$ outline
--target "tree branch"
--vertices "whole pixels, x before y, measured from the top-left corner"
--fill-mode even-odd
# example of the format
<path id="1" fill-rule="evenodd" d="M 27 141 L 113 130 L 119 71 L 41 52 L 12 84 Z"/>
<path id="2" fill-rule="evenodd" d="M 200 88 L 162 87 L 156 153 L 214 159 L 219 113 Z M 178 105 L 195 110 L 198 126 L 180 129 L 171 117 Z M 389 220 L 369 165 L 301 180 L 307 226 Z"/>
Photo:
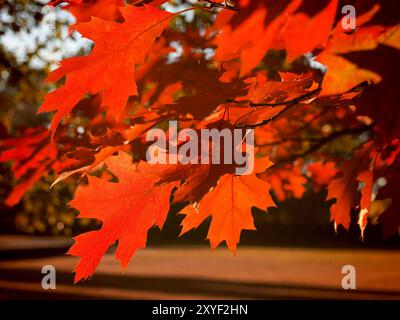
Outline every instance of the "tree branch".
<path id="1" fill-rule="evenodd" d="M 254 103 L 248 100 L 239 101 L 235 100 L 232 100 L 228 102 L 239 103 L 248 103 L 250 107 L 275 107 L 285 105 L 289 105 L 301 103 L 302 101 L 310 99 L 320 93 L 321 89 L 320 87 L 316 89 L 305 94 L 295 98 L 291 100 L 281 102 L 271 103 Z"/>
<path id="2" fill-rule="evenodd" d="M 305 157 L 311 154 L 320 150 L 324 146 L 334 140 L 338 138 L 346 135 L 355 134 L 360 134 L 369 131 L 374 127 L 375 123 L 358 127 L 345 129 L 340 131 L 333 132 L 333 133 L 325 137 L 320 139 L 308 149 L 301 153 L 292 155 L 292 156 L 285 159 L 278 161 L 279 165 L 291 163 L 295 161 L 296 159 Z"/>
<path id="3" fill-rule="evenodd" d="M 209 9 L 216 8 L 221 8 L 234 11 L 239 11 L 238 8 L 230 4 L 229 1 L 225 0 L 224 3 L 217 3 L 210 0 L 199 0 L 199 2 L 203 2 L 208 4 L 209 5 Z"/>
<path id="4" fill-rule="evenodd" d="M 235 125 L 236 128 L 254 128 L 265 125 L 277 119 L 290 109 L 292 107 L 306 100 L 308 100 L 319 94 L 322 88 L 318 88 L 314 90 L 296 98 L 292 100 L 276 103 L 250 103 L 250 107 L 268 107 L 266 106 L 273 107 L 282 106 L 286 105 L 286 108 L 282 110 L 270 118 L 264 120 L 254 124 L 245 124 L 238 126 Z M 238 104 L 239 101 L 231 101 Z M 240 101 L 242 102 L 249 102 L 247 101 Z M 237 123 L 241 118 L 236 121 Z"/>

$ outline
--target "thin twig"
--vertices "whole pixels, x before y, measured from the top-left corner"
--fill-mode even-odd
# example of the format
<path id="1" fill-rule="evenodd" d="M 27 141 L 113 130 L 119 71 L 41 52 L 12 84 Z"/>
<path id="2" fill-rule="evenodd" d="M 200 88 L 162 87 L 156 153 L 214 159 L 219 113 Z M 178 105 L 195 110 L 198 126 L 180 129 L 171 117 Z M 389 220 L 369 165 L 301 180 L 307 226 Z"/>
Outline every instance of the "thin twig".
<path id="1" fill-rule="evenodd" d="M 208 0 L 199 0 L 199 2 L 204 2 L 208 4 L 209 5 L 209 9 L 216 8 L 221 8 L 234 11 L 239 11 L 237 7 L 231 5 L 225 1 L 223 2 L 225 3 L 218 3 Z"/>
<path id="2" fill-rule="evenodd" d="M 279 160 L 279 165 L 291 163 L 295 161 L 296 159 L 305 157 L 313 153 L 318 151 L 327 144 L 336 139 L 346 135 L 352 135 L 359 134 L 370 131 L 374 127 L 375 123 L 372 124 L 354 128 L 345 129 L 340 131 L 336 131 L 329 135 L 321 139 L 306 150 L 301 153 L 295 154 L 285 159 Z"/>
<path id="3" fill-rule="evenodd" d="M 285 105 L 297 104 L 302 102 L 303 101 L 311 99 L 321 91 L 321 88 L 318 88 L 314 90 L 306 93 L 306 94 L 299 96 L 291 100 L 273 103 L 254 103 L 248 100 L 243 100 L 239 101 L 235 100 L 230 101 L 230 102 L 237 103 L 247 103 L 251 107 L 275 107 Z"/>
<path id="4" fill-rule="evenodd" d="M 244 123 L 243 125 L 236 125 L 237 122 L 243 118 L 243 117 L 236 120 L 235 125 L 236 128 L 254 128 L 265 125 L 279 118 L 292 107 L 305 101 L 310 99 L 319 94 L 322 88 L 318 88 L 314 90 L 296 98 L 292 100 L 276 103 L 265 103 L 261 104 L 250 103 L 250 106 L 255 107 L 268 107 L 266 106 L 273 107 L 282 106 L 286 105 L 286 108 L 282 110 L 273 116 L 269 118 L 254 124 L 248 124 Z M 239 101 L 231 101 L 237 103 Z M 242 101 L 245 102 L 247 101 Z"/>

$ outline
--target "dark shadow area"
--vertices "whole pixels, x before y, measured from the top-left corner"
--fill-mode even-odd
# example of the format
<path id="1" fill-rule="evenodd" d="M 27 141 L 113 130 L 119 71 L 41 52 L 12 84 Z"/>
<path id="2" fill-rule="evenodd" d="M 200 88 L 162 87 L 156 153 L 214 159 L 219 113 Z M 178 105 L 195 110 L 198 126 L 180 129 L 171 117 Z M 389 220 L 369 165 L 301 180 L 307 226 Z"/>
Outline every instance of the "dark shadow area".
<path id="1" fill-rule="evenodd" d="M 15 289 L 4 289 L 0 288 L 0 300 L 59 300 L 99 300 L 99 298 L 94 296 L 93 297 L 87 296 L 84 297 L 78 294 L 72 294 L 62 293 L 43 291 L 42 292 L 38 291 L 27 291 L 29 290 L 24 291 Z"/>
<path id="2" fill-rule="evenodd" d="M 324 298 L 327 294 L 333 297 L 339 297 L 344 294 L 348 297 L 350 295 L 358 296 L 365 295 L 371 298 L 382 298 L 387 299 L 400 297 L 400 291 L 359 290 L 351 292 L 344 292 L 343 290 L 324 287 L 284 284 L 241 282 L 212 280 L 191 278 L 183 278 L 148 276 L 127 276 L 117 275 L 95 274 L 91 280 L 76 285 L 77 293 L 80 287 L 103 288 L 115 288 L 121 290 L 147 291 L 174 294 L 203 295 L 211 298 L 220 296 L 244 299 L 304 299 L 304 297 L 314 297 L 318 299 Z M 8 281 L 28 282 L 29 283 L 40 284 L 42 280 L 42 275 L 39 270 L 26 270 L 4 269 L 0 268 L 0 279 Z M 30 295 L 26 290 L 20 295 L 15 296 L 12 289 L 10 293 L 10 298 L 21 299 L 25 297 L 31 299 L 37 299 L 46 298 L 52 295 L 56 296 L 60 294 L 60 298 L 89 298 L 91 297 L 75 295 L 53 292 L 47 294 L 44 292 L 37 294 L 36 291 Z M 73 275 L 69 273 L 57 272 L 57 284 L 73 285 Z M 8 298 L 4 289 L 0 289 L 0 296 Z"/>
<path id="3" fill-rule="evenodd" d="M 68 247 L 66 245 L 65 247 L 45 248 L 34 248 L 24 249 L 4 250 L 0 250 L 0 261 L 11 260 L 19 260 L 32 259 L 48 257 L 60 255 L 64 255 L 68 251 Z"/>

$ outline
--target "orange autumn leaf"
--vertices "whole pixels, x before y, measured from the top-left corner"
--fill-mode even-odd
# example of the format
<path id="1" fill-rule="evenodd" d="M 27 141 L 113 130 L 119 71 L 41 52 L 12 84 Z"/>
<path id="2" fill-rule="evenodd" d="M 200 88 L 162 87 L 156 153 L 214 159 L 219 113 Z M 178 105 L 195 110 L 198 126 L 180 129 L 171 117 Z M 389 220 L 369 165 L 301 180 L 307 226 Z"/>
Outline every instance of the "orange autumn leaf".
<path id="1" fill-rule="evenodd" d="M 373 26 L 363 28 L 354 34 L 336 33 L 334 34 L 328 47 L 317 56 L 317 60 L 324 64 L 327 69 L 327 73 L 322 84 L 322 94 L 329 95 L 342 93 L 346 92 L 361 83 L 365 81 L 376 83 L 380 82 L 382 78 L 379 74 L 365 68 L 360 67 L 355 63 L 346 58 L 346 53 L 353 52 L 374 50 L 378 45 L 378 41 L 379 37 L 383 32 L 385 28 Z"/>
<path id="2" fill-rule="evenodd" d="M 125 6 L 125 0 L 96 0 L 92 1 L 82 0 L 71 0 L 67 1 L 63 0 L 56 0 L 49 3 L 49 4 L 54 6 L 60 3 L 69 3 L 62 9 L 68 10 L 75 18 L 77 23 L 85 22 L 90 21 L 92 17 L 100 18 L 106 20 L 114 20 L 120 16 L 119 7 Z"/>
<path id="3" fill-rule="evenodd" d="M 328 95 L 342 93 L 347 91 L 365 81 L 376 84 L 382 81 L 383 75 L 370 66 L 366 67 L 359 65 L 359 61 L 352 59 L 352 53 L 355 54 L 364 52 L 369 55 L 369 59 L 364 59 L 365 61 L 372 60 L 375 64 L 379 65 L 375 58 L 381 58 L 379 53 L 373 52 L 383 45 L 399 49 L 400 48 L 399 25 L 392 26 L 380 25 L 367 25 L 367 23 L 374 20 L 374 17 L 380 13 L 385 14 L 392 10 L 390 1 L 380 4 L 375 4 L 366 12 L 357 17 L 357 31 L 349 34 L 344 32 L 337 26 L 333 33 L 325 49 L 317 56 L 317 60 L 324 64 L 327 68 L 327 73 L 324 78 L 322 86 L 322 94 Z"/>
<path id="4" fill-rule="evenodd" d="M 279 201 L 283 201 L 289 197 L 301 198 L 306 190 L 304 184 L 308 181 L 303 175 L 301 171 L 301 167 L 299 166 L 291 167 L 287 166 L 285 167 L 274 170 L 272 174 L 266 175 L 262 175 L 264 180 L 270 181 L 273 191 L 275 195 Z"/>
<path id="5" fill-rule="evenodd" d="M 331 221 L 333 221 L 335 225 L 335 230 L 340 224 L 347 230 L 349 229 L 351 220 L 351 210 L 358 200 L 358 191 L 357 193 L 358 185 L 357 176 L 368 167 L 369 161 L 369 155 L 371 144 L 369 143 L 362 147 L 362 149 L 358 150 L 352 160 L 345 161 L 341 168 L 341 176 L 335 179 L 328 185 L 328 191 L 327 200 L 336 199 L 336 203 L 332 205 L 330 210 L 331 214 Z"/>
<path id="6" fill-rule="evenodd" d="M 96 43 L 92 52 L 87 56 L 81 56 L 67 59 L 62 62 L 60 67 L 49 75 L 47 81 L 56 81 L 66 76 L 65 84 L 47 95 L 45 101 L 38 112 L 44 112 L 57 111 L 53 119 L 50 130 L 54 132 L 62 118 L 70 113 L 76 104 L 88 93 L 93 94 L 102 93 L 102 106 L 108 109 L 111 115 L 118 119 L 124 114 L 126 105 L 129 97 L 138 94 L 135 79 L 135 66 L 143 63 L 155 40 L 167 26 L 172 14 L 155 8 L 151 6 L 136 7 L 132 6 L 127 6 L 119 9 L 125 21 L 121 23 L 94 18 L 91 22 L 78 24 L 75 29 L 83 35 Z"/>
<path id="7" fill-rule="evenodd" d="M 287 61 L 291 62 L 302 54 L 310 52 L 319 45 L 323 45 L 327 40 L 332 28 L 338 4 L 338 0 L 330 0 L 324 8 L 315 15 L 311 17 L 304 13 L 300 12 L 294 15 L 292 19 L 290 19 L 287 25 L 283 30 L 281 35 L 287 51 Z"/>
<path id="8" fill-rule="evenodd" d="M 53 0 L 48 4 L 55 6 L 62 3 L 68 3 L 64 6 L 62 8 L 69 11 L 75 18 L 77 23 L 85 22 L 90 21 L 92 17 L 100 18 L 106 20 L 114 20 L 120 17 L 120 13 L 119 8 L 126 5 L 126 0 Z M 149 3 L 154 6 L 158 6 L 169 0 L 148 0 L 146 1 L 135 1 L 131 4 Z"/>
<path id="9" fill-rule="evenodd" d="M 159 176 L 146 170 L 142 171 L 132 163 L 132 158 L 128 154 L 121 152 L 117 156 L 111 157 L 105 161 L 108 168 L 118 179 L 117 183 L 107 181 L 89 175 L 89 184 L 78 188 L 75 197 L 71 202 L 72 206 L 80 211 L 79 218 L 95 218 L 103 222 L 101 229 L 97 231 L 93 231 L 80 235 L 75 238 L 76 243 L 71 247 L 68 253 L 80 258 L 75 270 L 75 283 L 91 276 L 108 248 L 118 240 L 118 247 L 115 257 L 120 261 L 122 268 L 126 268 L 131 258 L 136 251 L 145 247 L 148 230 L 154 226 L 162 228 L 169 210 L 170 196 L 174 183 L 155 187 L 155 183 L 159 180 Z"/>
<path id="10" fill-rule="evenodd" d="M 241 62 L 240 76 L 245 75 L 258 65 L 270 49 L 287 49 L 287 62 L 291 62 L 303 54 L 309 53 L 318 46 L 324 44 L 327 40 L 333 26 L 338 0 L 331 0 L 316 14 L 312 16 L 307 13 L 310 4 L 295 0 L 296 1 L 271 1 L 259 2 L 239 1 L 238 6 L 240 10 L 240 14 L 222 11 L 214 26 L 221 29 L 221 33 L 215 40 L 217 49 L 215 58 L 219 61 L 228 61 L 239 58 Z"/>
<path id="11" fill-rule="evenodd" d="M 0 141 L 0 163 L 12 162 L 12 169 L 14 177 L 17 182 L 14 186 L 4 202 L 8 206 L 13 206 L 19 203 L 24 194 L 49 171 L 52 166 L 57 162 L 57 148 L 49 142 L 48 133 L 42 128 L 31 130 L 25 131 L 22 137 L 6 139 Z"/>
<path id="12" fill-rule="evenodd" d="M 245 75 L 259 63 L 271 47 L 275 36 L 284 25 L 286 20 L 299 6 L 302 2 L 296 0 L 289 3 L 286 1 L 279 3 L 270 1 L 267 6 L 261 2 L 250 2 L 241 0 L 238 5 L 241 10 L 241 15 L 230 12 L 222 11 L 217 19 L 215 26 L 221 29 L 221 33 L 215 40 L 217 48 L 215 59 L 219 61 L 227 61 L 240 58 L 241 63 L 240 76 Z M 242 18 L 246 15 L 246 19 Z"/>
<path id="13" fill-rule="evenodd" d="M 364 231 L 366 227 L 367 223 L 368 213 L 370 209 L 371 205 L 373 189 L 373 184 L 374 176 L 372 170 L 367 170 L 362 172 L 358 175 L 357 180 L 363 183 L 364 185 L 361 191 L 360 211 L 359 213 L 358 224 L 360 228 L 361 232 L 361 237 L 364 238 Z"/>
<path id="14" fill-rule="evenodd" d="M 328 185 L 336 175 L 337 175 L 338 171 L 335 167 L 335 163 L 333 162 L 328 162 L 324 163 L 320 162 L 314 162 L 308 166 L 309 175 L 312 180 L 317 186 L 321 186 Z"/>
<path id="15" fill-rule="evenodd" d="M 210 192 L 205 195 L 195 208 L 191 204 L 180 211 L 186 216 L 182 222 L 182 228 L 181 235 L 194 228 L 196 228 L 210 215 L 212 218 L 207 237 L 213 250 L 222 242 L 225 241 L 228 247 L 232 252 L 236 253 L 236 247 L 239 242 L 242 230 L 255 230 L 251 209 L 253 206 L 265 210 L 269 207 L 276 206 L 270 195 L 270 184 L 260 179 L 254 174 L 246 176 L 236 176 L 232 174 L 226 174 L 221 177 L 215 187 Z M 268 163 L 263 169 L 267 169 L 273 163 Z"/>

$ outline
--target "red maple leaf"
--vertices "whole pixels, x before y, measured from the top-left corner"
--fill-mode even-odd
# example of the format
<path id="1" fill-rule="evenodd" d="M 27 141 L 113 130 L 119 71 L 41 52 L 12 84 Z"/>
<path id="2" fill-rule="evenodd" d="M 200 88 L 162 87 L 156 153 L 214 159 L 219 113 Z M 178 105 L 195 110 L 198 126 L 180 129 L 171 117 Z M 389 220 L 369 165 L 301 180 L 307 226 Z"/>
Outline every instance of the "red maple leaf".
<path id="1" fill-rule="evenodd" d="M 358 150 L 352 159 L 344 162 L 342 166 L 342 175 L 331 182 L 328 187 L 328 193 L 327 200 L 332 199 L 336 199 L 336 203 L 331 206 L 331 219 L 335 224 L 335 228 L 341 225 L 348 230 L 351 222 L 351 210 L 358 200 L 358 191 L 357 193 L 358 185 L 357 177 L 362 172 L 367 169 L 370 162 L 371 143 L 368 143 Z"/>
<path id="2" fill-rule="evenodd" d="M 91 22 L 78 24 L 75 29 L 83 35 L 95 42 L 95 47 L 89 55 L 70 58 L 63 61 L 60 67 L 49 75 L 47 81 L 56 81 L 66 76 L 65 84 L 47 95 L 44 102 L 38 112 L 44 112 L 57 111 L 53 119 L 50 130 L 54 132 L 62 118 L 70 113 L 74 107 L 87 93 L 94 94 L 102 93 L 102 105 L 117 119 L 122 119 L 129 96 L 137 95 L 137 88 L 135 80 L 135 67 L 143 63 L 154 42 L 166 27 L 172 14 L 155 8 L 151 6 L 136 7 L 132 6 L 127 6 L 120 9 L 124 22 L 120 23 L 93 18 Z"/>
<path id="3" fill-rule="evenodd" d="M 141 170 L 141 165 L 136 166 L 132 163 L 132 159 L 128 154 L 120 152 L 118 156 L 109 157 L 105 162 L 110 172 L 114 174 L 118 179 L 117 183 L 106 181 L 97 177 L 89 176 L 89 184 L 78 188 L 75 197 L 71 202 L 72 206 L 80 211 L 79 218 L 95 218 L 103 222 L 101 229 L 80 235 L 75 238 L 76 243 L 69 250 L 69 254 L 81 257 L 75 269 L 75 282 L 88 277 L 92 274 L 108 248 L 118 240 L 118 248 L 116 252 L 116 258 L 121 261 L 121 266 L 125 268 L 136 251 L 145 247 L 148 230 L 154 226 L 162 228 L 169 209 L 171 191 L 174 187 L 174 183 L 158 186 L 154 185 L 159 179 L 158 175 L 147 170 Z"/>
<path id="4" fill-rule="evenodd" d="M 212 218 L 207 238 L 210 240 L 211 248 L 214 249 L 224 240 L 227 244 L 228 248 L 235 253 L 237 244 L 239 241 L 242 230 L 255 230 L 251 209 L 253 206 L 265 210 L 269 207 L 276 206 L 270 195 L 270 184 L 258 178 L 255 173 L 265 170 L 273 164 L 269 161 L 258 159 L 258 163 L 259 169 L 251 175 L 245 176 L 236 176 L 232 174 L 223 175 L 218 181 L 216 186 L 201 199 L 202 200 L 194 205 L 189 205 L 181 211 L 186 216 L 182 222 L 182 228 L 181 235 L 194 228 L 196 228 L 210 215 Z"/>

